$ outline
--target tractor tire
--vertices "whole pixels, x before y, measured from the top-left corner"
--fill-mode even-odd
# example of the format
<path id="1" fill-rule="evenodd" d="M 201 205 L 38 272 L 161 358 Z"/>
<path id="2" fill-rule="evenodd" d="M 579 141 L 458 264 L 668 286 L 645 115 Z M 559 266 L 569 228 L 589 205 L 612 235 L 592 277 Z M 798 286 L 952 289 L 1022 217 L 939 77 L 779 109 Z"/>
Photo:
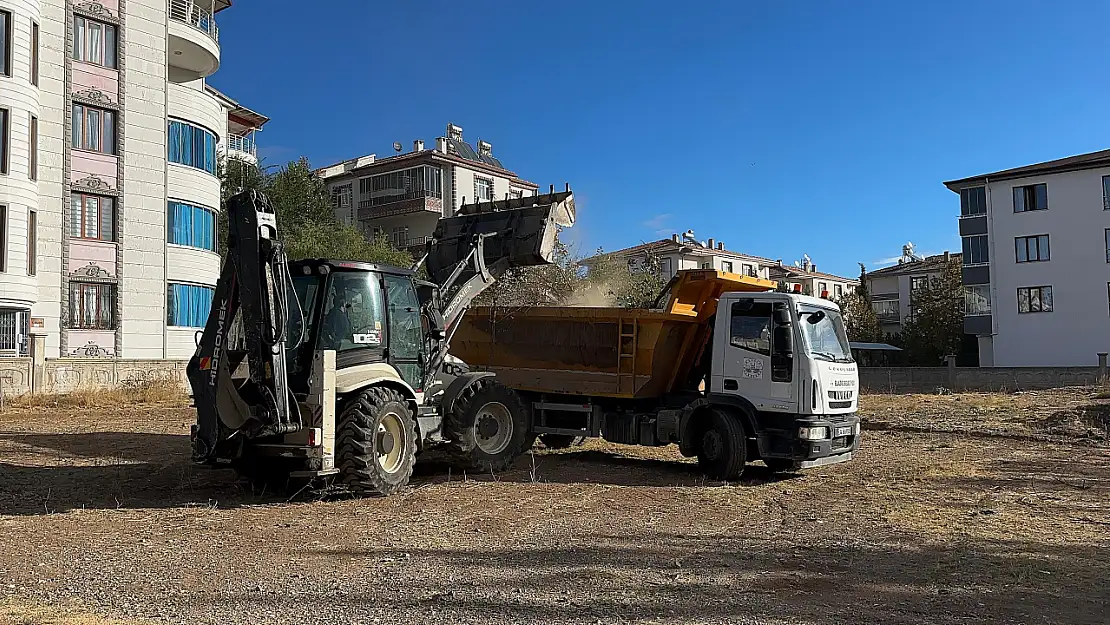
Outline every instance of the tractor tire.
<path id="1" fill-rule="evenodd" d="M 797 462 L 791 459 L 779 458 L 764 458 L 763 461 L 768 468 L 773 472 L 778 473 L 782 473 L 797 472 Z"/>
<path id="2" fill-rule="evenodd" d="M 516 392 L 489 378 L 476 382 L 463 391 L 455 401 L 451 411 L 445 418 L 446 433 L 452 442 L 452 455 L 462 468 L 484 473 L 502 471 L 510 468 L 516 458 L 532 447 L 536 437 L 531 431 L 531 414 Z"/>
<path id="3" fill-rule="evenodd" d="M 399 392 L 389 388 L 372 387 L 362 391 L 347 402 L 339 417 L 336 445 L 336 464 L 339 471 L 339 482 L 357 495 L 390 495 L 405 487 L 412 475 L 417 444 L 416 425 L 407 401 Z"/>
<path id="4" fill-rule="evenodd" d="M 587 437 L 581 436 L 566 435 L 560 434 L 541 434 L 538 439 L 544 444 L 545 448 L 552 450 L 559 450 L 582 445 L 585 441 Z"/>
<path id="5" fill-rule="evenodd" d="M 744 428 L 738 415 L 716 408 L 711 408 L 706 415 L 707 422 L 705 427 L 701 428 L 701 436 L 698 442 L 698 463 L 704 473 L 711 478 L 726 481 L 736 480 L 743 472 L 747 458 L 747 443 Z"/>

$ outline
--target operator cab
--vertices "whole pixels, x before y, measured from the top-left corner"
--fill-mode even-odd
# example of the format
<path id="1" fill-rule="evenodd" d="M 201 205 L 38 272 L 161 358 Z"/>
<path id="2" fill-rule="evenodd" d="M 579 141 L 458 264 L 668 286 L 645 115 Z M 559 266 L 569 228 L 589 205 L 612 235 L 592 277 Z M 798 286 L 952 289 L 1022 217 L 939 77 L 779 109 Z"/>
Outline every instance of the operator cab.
<path id="1" fill-rule="evenodd" d="M 421 303 L 413 270 L 356 261 L 303 260 L 290 263 L 290 271 L 300 315 L 293 305 L 288 318 L 286 342 L 291 383 L 295 394 L 307 394 L 313 353 L 322 350 L 336 350 L 336 369 L 383 362 L 393 365 L 406 383 L 419 392 L 424 383 L 425 336 L 431 331 L 421 312 Z"/>

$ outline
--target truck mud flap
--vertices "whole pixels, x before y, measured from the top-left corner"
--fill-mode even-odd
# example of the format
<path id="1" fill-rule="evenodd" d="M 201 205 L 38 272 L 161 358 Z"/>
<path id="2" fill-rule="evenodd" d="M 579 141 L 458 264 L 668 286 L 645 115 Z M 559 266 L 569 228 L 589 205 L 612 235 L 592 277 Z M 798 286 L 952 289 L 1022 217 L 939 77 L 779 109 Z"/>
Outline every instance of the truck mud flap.
<path id="1" fill-rule="evenodd" d="M 817 467 L 845 462 L 850 460 L 854 457 L 852 452 L 844 453 L 800 462 L 798 466 L 803 469 Z"/>

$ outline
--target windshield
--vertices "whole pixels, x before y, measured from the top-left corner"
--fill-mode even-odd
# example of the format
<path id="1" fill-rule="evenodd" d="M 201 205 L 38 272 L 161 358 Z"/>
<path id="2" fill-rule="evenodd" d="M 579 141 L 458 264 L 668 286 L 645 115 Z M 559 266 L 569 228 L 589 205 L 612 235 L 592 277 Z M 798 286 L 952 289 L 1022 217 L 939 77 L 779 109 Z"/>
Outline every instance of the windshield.
<path id="1" fill-rule="evenodd" d="M 289 309 L 286 324 L 286 347 L 290 352 L 290 361 L 297 362 L 297 350 L 302 342 L 302 328 L 304 344 L 308 342 L 315 323 L 314 315 L 315 309 L 314 302 L 319 288 L 320 278 L 314 275 L 305 276 L 301 275 L 292 278 L 294 293 L 289 293 Z"/>
<path id="2" fill-rule="evenodd" d="M 853 362 L 849 344 L 847 339 L 841 314 L 836 310 L 803 304 L 799 306 L 800 325 L 807 349 L 813 357 L 836 362 Z M 811 315 L 816 313 L 823 313 L 822 317 L 814 323 L 810 323 Z"/>

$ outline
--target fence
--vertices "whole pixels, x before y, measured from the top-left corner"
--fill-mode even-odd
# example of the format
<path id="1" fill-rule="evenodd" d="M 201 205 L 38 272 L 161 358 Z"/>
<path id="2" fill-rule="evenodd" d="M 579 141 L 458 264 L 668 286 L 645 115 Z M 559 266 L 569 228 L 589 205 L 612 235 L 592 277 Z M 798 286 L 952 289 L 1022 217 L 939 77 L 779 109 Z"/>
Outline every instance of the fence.
<path id="1" fill-rule="evenodd" d="M 1106 377 L 1104 371 L 1098 367 L 995 367 L 973 368 L 941 367 L 867 367 L 859 369 L 861 391 L 873 393 L 931 393 L 940 388 L 956 391 L 1005 391 L 1032 390 L 1097 384 Z"/>
<path id="2" fill-rule="evenodd" d="M 183 389 L 189 389 L 185 372 L 186 362 L 177 360 L 129 360 L 98 358 L 65 358 L 45 360 L 36 367 L 32 358 L 0 358 L 0 393 L 7 396 L 19 395 L 29 392 L 34 388 L 37 392 L 58 393 L 87 388 L 111 388 L 137 382 L 164 380 L 180 384 Z"/>

